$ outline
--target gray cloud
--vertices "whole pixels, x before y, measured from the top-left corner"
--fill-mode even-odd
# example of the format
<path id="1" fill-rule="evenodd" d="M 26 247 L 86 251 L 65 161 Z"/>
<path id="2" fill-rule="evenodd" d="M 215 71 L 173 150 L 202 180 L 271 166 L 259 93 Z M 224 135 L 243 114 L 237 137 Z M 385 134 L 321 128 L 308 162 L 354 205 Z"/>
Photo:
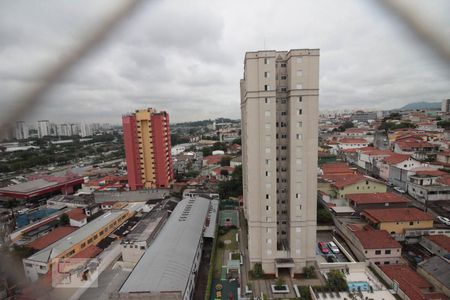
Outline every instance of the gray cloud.
<path id="1" fill-rule="evenodd" d="M 56 121 L 95 121 L 119 123 L 121 114 L 143 107 L 151 106 L 169 111 L 174 122 L 223 116 L 235 118 L 240 117 L 239 94 L 239 81 L 243 72 L 243 59 L 245 52 L 262 49 L 321 48 L 320 103 L 322 109 L 349 108 L 391 109 L 413 101 L 436 100 L 449 97 L 450 76 L 448 70 L 400 24 L 372 2 L 352 1 L 219 1 L 198 0 L 192 1 L 146 1 L 133 16 L 90 56 L 82 61 L 48 94 L 42 106 L 28 116 L 30 120 L 44 118 Z M 116 8 L 111 1 L 16 0 L 0 3 L 0 98 L 0 115 L 24 89 L 34 83 L 45 66 L 58 61 L 110 12 Z M 444 0 L 430 2 L 423 0 L 414 3 L 421 16 L 445 33 L 450 33 L 450 22 L 445 14 L 450 8 L 450 4 Z"/>

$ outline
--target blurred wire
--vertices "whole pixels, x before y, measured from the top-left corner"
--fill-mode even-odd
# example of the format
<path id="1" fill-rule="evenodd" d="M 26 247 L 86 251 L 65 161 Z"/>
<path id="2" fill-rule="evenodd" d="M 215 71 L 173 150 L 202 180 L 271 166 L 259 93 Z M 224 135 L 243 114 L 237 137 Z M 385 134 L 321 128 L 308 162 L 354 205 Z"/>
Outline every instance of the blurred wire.
<path id="1" fill-rule="evenodd" d="M 442 36 L 436 29 L 434 29 L 426 23 L 420 20 L 415 12 L 399 1 L 393 0 L 379 0 L 378 2 L 390 13 L 397 17 L 402 23 L 406 24 L 413 34 L 424 44 L 434 51 L 441 60 L 450 67 L 450 43 L 448 43 L 449 37 Z M 414 2 L 411 1 L 405 2 L 410 5 Z"/>
<path id="2" fill-rule="evenodd" d="M 42 100 L 44 94 L 65 75 L 69 72 L 72 67 L 81 59 L 87 55 L 103 42 L 109 33 L 127 16 L 133 11 L 142 0 L 124 0 L 124 5 L 106 17 L 101 26 L 97 29 L 74 49 L 68 52 L 69 54 L 59 63 L 45 70 L 38 78 L 37 84 L 28 91 L 21 97 L 12 102 L 17 105 L 6 115 L 6 119 L 0 125 L 6 126 L 22 119 L 26 113 L 32 111 L 35 107 L 39 105 Z"/>

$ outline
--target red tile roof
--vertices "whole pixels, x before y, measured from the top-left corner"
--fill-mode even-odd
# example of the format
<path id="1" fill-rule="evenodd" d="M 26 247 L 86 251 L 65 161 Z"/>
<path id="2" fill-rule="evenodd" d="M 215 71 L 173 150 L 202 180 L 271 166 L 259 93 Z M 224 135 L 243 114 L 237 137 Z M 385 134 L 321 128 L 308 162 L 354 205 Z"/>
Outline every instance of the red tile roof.
<path id="1" fill-rule="evenodd" d="M 355 173 L 355 170 L 351 169 L 348 165 L 347 163 L 341 163 L 328 163 L 324 164 L 321 166 L 321 170 L 322 170 L 324 175 L 330 175 L 341 174 L 339 175 L 345 174 L 350 175 Z"/>
<path id="2" fill-rule="evenodd" d="M 215 175 L 220 175 L 222 170 L 224 170 L 228 171 L 229 176 L 230 175 L 234 172 L 235 168 L 230 166 L 226 166 L 222 167 L 218 167 L 212 170 L 217 174 Z"/>
<path id="3" fill-rule="evenodd" d="M 445 235 L 442 234 L 438 235 L 434 235 L 426 236 L 425 238 L 431 241 L 436 244 L 450 253 L 450 237 L 449 237 Z"/>
<path id="4" fill-rule="evenodd" d="M 87 218 L 87 217 L 81 208 L 75 208 L 73 209 L 67 213 L 70 219 L 77 221 L 81 221 Z"/>
<path id="5" fill-rule="evenodd" d="M 95 257 L 104 250 L 100 248 L 95 246 L 96 245 L 92 245 L 90 246 L 89 246 L 85 249 L 74 255 L 72 258 L 91 258 Z"/>
<path id="6" fill-rule="evenodd" d="M 368 129 L 360 128 L 349 128 L 345 130 L 344 133 L 363 133 L 368 132 Z"/>
<path id="7" fill-rule="evenodd" d="M 43 249 L 73 232 L 79 228 L 73 227 L 65 226 L 63 227 L 58 227 L 53 230 L 45 235 L 38 238 L 27 244 L 27 247 L 39 250 Z"/>
<path id="8" fill-rule="evenodd" d="M 334 175 L 328 175 L 323 177 L 334 182 L 331 184 L 340 189 L 341 188 L 363 181 L 379 182 L 381 182 L 371 177 L 365 176 L 360 174 L 346 175 L 340 175 L 332 174 Z"/>
<path id="9" fill-rule="evenodd" d="M 207 156 L 202 159 L 205 160 L 206 160 L 208 164 L 218 164 L 224 156 L 225 155 L 210 155 L 212 156 Z"/>
<path id="10" fill-rule="evenodd" d="M 420 141 L 413 139 L 407 139 L 396 142 L 400 149 L 422 148 L 429 147 L 434 147 L 433 145 L 429 143 L 424 141 Z"/>
<path id="11" fill-rule="evenodd" d="M 437 176 L 437 177 L 445 175 L 449 175 L 449 173 L 443 171 L 437 170 L 424 170 L 420 171 L 416 171 L 415 173 L 418 175 L 424 175 Z"/>
<path id="12" fill-rule="evenodd" d="M 371 147 L 361 147 L 359 148 L 354 148 L 344 149 L 343 152 L 347 153 L 360 152 L 369 150 L 373 150 L 377 148 Z"/>
<path id="13" fill-rule="evenodd" d="M 433 221 L 433 217 L 429 214 L 422 211 L 416 208 L 390 208 L 388 209 L 370 209 L 364 210 L 362 214 L 372 220 L 376 222 L 398 222 L 421 221 Z"/>
<path id="14" fill-rule="evenodd" d="M 352 201 L 358 204 L 364 204 L 387 203 L 409 203 L 408 199 L 398 194 L 390 192 L 385 192 L 387 193 L 369 193 L 365 194 L 363 193 L 347 194 L 346 197 L 347 199 Z"/>
<path id="15" fill-rule="evenodd" d="M 360 242 L 365 249 L 386 249 L 401 248 L 401 245 L 385 230 L 371 230 L 369 231 L 355 231 L 354 234 Z"/>
<path id="16" fill-rule="evenodd" d="M 425 294 L 420 289 L 428 289 L 432 287 L 426 280 L 419 275 L 407 265 L 383 265 L 379 267 L 387 276 L 393 280 L 396 280 L 399 284 L 400 289 L 412 300 L 422 300 L 426 299 Z"/>
<path id="17" fill-rule="evenodd" d="M 362 138 L 341 138 L 338 143 L 343 144 L 368 144 L 368 141 Z"/>
<path id="18" fill-rule="evenodd" d="M 362 150 L 359 152 L 366 154 L 370 156 L 389 156 L 395 153 L 389 150 L 385 150 L 375 149 L 377 148 L 373 149 Z"/>
<path id="19" fill-rule="evenodd" d="M 443 185 L 450 185 L 450 175 L 446 175 L 444 176 L 443 176 L 437 179 L 437 182 Z"/>
<path id="20" fill-rule="evenodd" d="M 404 161 L 409 159 L 411 156 L 407 154 L 402 154 L 394 153 L 387 157 L 386 157 L 382 160 L 385 160 L 383 161 L 389 164 L 396 164 Z"/>

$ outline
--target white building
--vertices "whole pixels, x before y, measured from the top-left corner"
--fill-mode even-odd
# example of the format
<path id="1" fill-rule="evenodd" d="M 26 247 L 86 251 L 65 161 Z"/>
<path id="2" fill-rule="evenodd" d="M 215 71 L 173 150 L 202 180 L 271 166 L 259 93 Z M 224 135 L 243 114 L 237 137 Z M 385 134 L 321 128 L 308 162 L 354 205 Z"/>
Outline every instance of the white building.
<path id="1" fill-rule="evenodd" d="M 241 93 L 243 168 L 244 207 L 249 229 L 249 257 L 252 268 L 256 263 L 261 263 L 264 272 L 278 275 L 279 271 L 288 272 L 292 275 L 302 272 L 303 267 L 316 259 L 315 247 L 316 237 L 316 214 L 318 130 L 319 49 L 302 49 L 300 50 L 247 52 L 244 61 L 244 77 L 241 81 Z"/>
<path id="2" fill-rule="evenodd" d="M 93 129 L 92 124 L 84 123 L 82 123 L 81 126 L 81 137 L 93 136 Z"/>
<path id="3" fill-rule="evenodd" d="M 39 121 L 38 122 L 38 134 L 39 138 L 50 135 L 50 124 L 48 120 L 41 120 Z"/>
<path id="4" fill-rule="evenodd" d="M 19 140 L 28 139 L 29 137 L 29 129 L 27 125 L 26 125 L 24 121 L 17 121 L 16 124 L 16 139 Z"/>

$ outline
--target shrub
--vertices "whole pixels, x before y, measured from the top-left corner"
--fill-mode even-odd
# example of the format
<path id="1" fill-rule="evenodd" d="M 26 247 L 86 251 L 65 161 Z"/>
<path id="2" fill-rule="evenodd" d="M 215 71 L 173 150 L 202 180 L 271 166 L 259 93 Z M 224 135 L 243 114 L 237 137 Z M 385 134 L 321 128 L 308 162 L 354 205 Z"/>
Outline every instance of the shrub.
<path id="1" fill-rule="evenodd" d="M 278 277 L 275 283 L 275 289 L 278 290 L 282 290 L 284 289 L 285 281 L 283 278 L 279 277 L 279 279 Z"/>
<path id="2" fill-rule="evenodd" d="M 314 266 L 310 266 L 308 267 L 304 267 L 303 269 L 304 277 L 307 279 L 315 278 L 315 270 Z"/>
<path id="3" fill-rule="evenodd" d="M 253 268 L 252 273 L 253 277 L 259 279 L 259 278 L 263 278 L 264 274 L 264 272 L 261 263 L 255 263 L 254 267 Z"/>

